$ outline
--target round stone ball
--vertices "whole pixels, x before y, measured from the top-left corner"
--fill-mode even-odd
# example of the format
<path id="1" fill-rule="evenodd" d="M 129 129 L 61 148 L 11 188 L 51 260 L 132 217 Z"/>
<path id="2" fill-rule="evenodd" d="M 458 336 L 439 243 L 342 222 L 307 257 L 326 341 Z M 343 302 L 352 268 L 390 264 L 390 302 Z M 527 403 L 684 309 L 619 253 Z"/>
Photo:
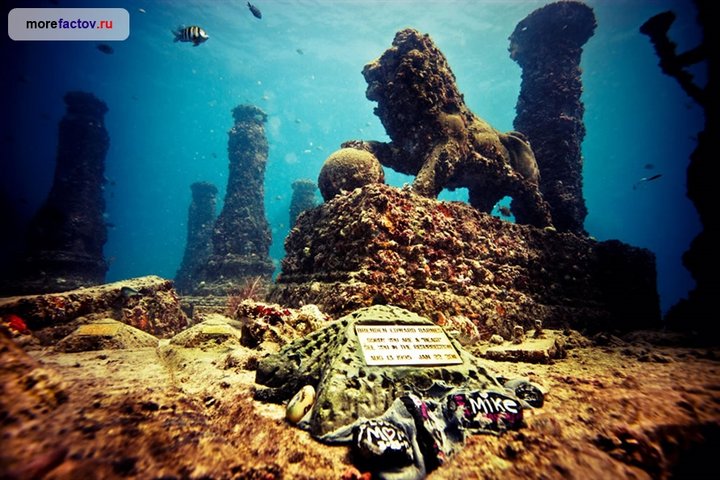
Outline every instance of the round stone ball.
<path id="1" fill-rule="evenodd" d="M 350 191 L 371 183 L 384 183 L 384 171 L 378 159 L 368 151 L 351 148 L 343 148 L 332 153 L 325 161 L 321 169 L 318 180 L 318 187 L 325 201 L 330 200 L 343 190 Z"/>

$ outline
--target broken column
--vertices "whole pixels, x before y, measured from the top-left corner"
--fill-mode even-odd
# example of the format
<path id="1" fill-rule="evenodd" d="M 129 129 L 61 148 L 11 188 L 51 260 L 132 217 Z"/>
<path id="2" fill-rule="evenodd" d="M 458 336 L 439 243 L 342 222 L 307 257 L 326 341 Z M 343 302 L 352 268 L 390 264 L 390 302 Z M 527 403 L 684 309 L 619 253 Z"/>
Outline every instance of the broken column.
<path id="1" fill-rule="evenodd" d="M 200 280 L 199 276 L 212 252 L 212 237 L 215 215 L 217 189 L 213 184 L 206 182 L 196 182 L 191 185 L 192 199 L 188 212 L 187 241 L 183 259 L 175 278 L 175 285 L 178 291 L 183 294 L 192 294 Z"/>
<path id="2" fill-rule="evenodd" d="M 13 281 L 9 288 L 13 293 L 38 293 L 66 291 L 81 287 L 103 283 L 108 267 L 103 255 L 103 247 L 107 239 L 107 229 L 104 218 L 105 204 L 103 193 L 105 158 L 109 145 L 109 136 L 104 124 L 104 115 L 108 110 L 107 105 L 90 93 L 80 92 L 68 92 L 64 98 L 67 110 L 59 125 L 57 156 L 53 185 L 46 200 L 30 224 L 26 241 L 26 253 L 18 268 L 18 279 Z"/>
<path id="3" fill-rule="evenodd" d="M 234 124 L 228 133 L 229 175 L 223 209 L 215 224 L 212 238 L 213 250 L 205 268 L 204 279 L 205 283 L 197 292 L 203 294 L 224 295 L 239 287 L 249 278 L 261 277 L 270 278 L 275 268 L 269 257 L 271 238 L 269 226 L 264 212 L 264 176 L 268 152 L 268 146 L 264 126 L 267 116 L 263 111 L 253 105 L 240 105 L 233 110 Z"/>
<path id="4" fill-rule="evenodd" d="M 582 89 L 580 63 L 582 47 L 593 34 L 596 24 L 593 10 L 582 2 L 564 1 L 550 4 L 535 11 L 519 23 L 510 37 L 510 56 L 522 67 L 522 79 L 521 90 L 516 108 L 517 115 L 513 126 L 526 135 L 533 149 L 540 172 L 540 189 L 545 200 L 549 203 L 554 226 L 560 231 L 585 235 L 584 222 L 587 212 L 582 191 L 582 163 L 581 144 L 585 135 L 583 120 L 584 106 L 580 99 Z"/>
<path id="5" fill-rule="evenodd" d="M 312 180 L 304 179 L 298 179 L 293 182 L 292 185 L 293 192 L 290 205 L 289 220 L 290 220 L 289 225 L 292 228 L 299 215 L 303 212 L 317 206 L 316 196 L 317 186 Z"/>

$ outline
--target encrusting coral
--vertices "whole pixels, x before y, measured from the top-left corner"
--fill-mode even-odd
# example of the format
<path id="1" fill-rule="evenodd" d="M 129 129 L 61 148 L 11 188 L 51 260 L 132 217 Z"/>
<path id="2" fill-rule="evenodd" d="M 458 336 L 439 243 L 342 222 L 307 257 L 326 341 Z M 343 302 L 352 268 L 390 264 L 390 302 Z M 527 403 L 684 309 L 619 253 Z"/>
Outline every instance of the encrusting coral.
<path id="1" fill-rule="evenodd" d="M 583 122 L 584 106 L 581 100 L 582 87 L 580 63 L 583 46 L 593 35 L 597 23 L 592 8 L 582 2 L 563 1 L 552 3 L 534 11 L 519 23 L 510 37 L 510 55 L 522 68 L 521 89 L 516 108 L 517 114 L 513 127 L 524 132 L 532 145 L 541 174 L 539 188 L 550 209 L 554 225 L 561 232 L 569 232 L 587 236 L 584 226 L 587 210 L 583 196 L 582 155 L 582 144 L 585 134 L 585 127 Z"/>
<path id="2" fill-rule="evenodd" d="M 319 175 L 318 186 L 324 199 L 329 200 L 344 190 L 348 191 L 372 183 L 384 183 L 384 174 L 381 164 L 373 154 L 366 151 L 350 148 L 343 148 L 332 153 L 325 161 Z"/>
<path id="3" fill-rule="evenodd" d="M 377 157 L 381 164 L 404 174 L 416 175 L 412 189 L 424 196 L 434 198 L 444 189 L 469 188 L 469 203 L 481 211 L 489 212 L 504 195 L 513 197 L 512 210 L 518 222 L 541 227 L 552 225 L 549 210 L 538 189 L 539 173 L 532 150 L 524 136 L 518 132 L 501 133 L 470 111 L 456 85 L 454 76 L 444 56 L 428 36 L 410 28 L 397 32 L 392 46 L 378 59 L 365 66 L 362 73 L 368 83 L 367 98 L 379 102 L 375 109 L 392 141 L 388 143 L 357 140 L 345 142 L 342 146 L 369 151 Z"/>

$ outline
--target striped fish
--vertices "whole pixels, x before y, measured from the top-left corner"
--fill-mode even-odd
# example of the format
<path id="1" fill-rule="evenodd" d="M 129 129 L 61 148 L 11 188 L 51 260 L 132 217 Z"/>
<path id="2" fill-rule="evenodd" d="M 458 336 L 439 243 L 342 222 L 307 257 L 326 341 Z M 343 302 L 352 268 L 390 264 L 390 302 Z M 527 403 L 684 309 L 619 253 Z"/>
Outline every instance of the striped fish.
<path id="1" fill-rule="evenodd" d="M 175 35 L 174 42 L 192 42 L 195 47 L 202 43 L 208 40 L 209 36 L 207 34 L 204 29 L 198 26 L 191 26 L 187 27 L 180 27 L 172 33 Z"/>

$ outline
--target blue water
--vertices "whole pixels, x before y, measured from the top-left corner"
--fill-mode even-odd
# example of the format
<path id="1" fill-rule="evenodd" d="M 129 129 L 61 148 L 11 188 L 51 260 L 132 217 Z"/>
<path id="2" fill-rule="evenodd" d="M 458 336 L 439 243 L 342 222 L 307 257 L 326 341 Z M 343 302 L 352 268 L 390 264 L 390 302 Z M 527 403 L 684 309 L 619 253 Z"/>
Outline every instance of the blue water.
<path id="1" fill-rule="evenodd" d="M 410 26 L 430 35 L 446 56 L 470 108 L 500 130 L 511 130 L 520 83 L 521 68 L 508 57 L 508 37 L 519 21 L 546 1 L 390 1 L 354 0 L 254 1 L 264 14 L 261 21 L 252 16 L 243 1 L 61 1 L 17 2 L 12 6 L 77 7 L 88 6 L 125 7 L 130 13 L 130 37 L 124 42 L 112 42 L 113 55 L 101 53 L 94 42 L 12 42 L 5 36 L 2 45 L 2 84 L 3 106 L 0 190 L 8 197 L 17 223 L 3 233 L 7 251 L 18 245 L 23 225 L 39 207 L 51 186 L 57 142 L 57 125 L 64 112 L 63 95 L 70 90 L 90 91 L 107 103 L 106 127 L 112 140 L 106 160 L 108 222 L 112 224 L 104 254 L 111 262 L 108 281 L 151 274 L 173 278 L 183 255 L 191 183 L 202 180 L 218 185 L 221 205 L 227 178 L 227 132 L 232 124 L 231 109 L 239 104 L 254 103 L 268 113 L 267 134 L 270 147 L 264 200 L 273 238 L 271 257 L 282 259 L 292 182 L 300 177 L 316 180 L 324 158 L 347 139 L 388 140 L 365 92 L 361 68 L 389 47 L 396 31 Z M 694 285 L 680 258 L 701 226 L 694 208 L 685 196 L 685 171 L 703 121 L 702 112 L 673 80 L 662 74 L 650 42 L 637 28 L 652 15 L 671 8 L 679 17 L 670 34 L 682 52 L 700 39 L 691 1 L 588 0 L 595 11 L 599 28 L 586 45 L 582 60 L 587 134 L 584 144 L 584 190 L 588 211 L 586 230 L 599 240 L 616 239 L 652 250 L 657 255 L 658 287 L 664 312 Z M 197 24 L 205 28 L 211 38 L 201 46 L 173 42 L 170 31 L 180 24 Z M 386 168 L 387 182 L 398 186 L 411 180 Z M 663 177 L 632 189 L 637 179 L 658 173 Z M 452 192 L 442 198 L 463 199 L 463 192 Z"/>

